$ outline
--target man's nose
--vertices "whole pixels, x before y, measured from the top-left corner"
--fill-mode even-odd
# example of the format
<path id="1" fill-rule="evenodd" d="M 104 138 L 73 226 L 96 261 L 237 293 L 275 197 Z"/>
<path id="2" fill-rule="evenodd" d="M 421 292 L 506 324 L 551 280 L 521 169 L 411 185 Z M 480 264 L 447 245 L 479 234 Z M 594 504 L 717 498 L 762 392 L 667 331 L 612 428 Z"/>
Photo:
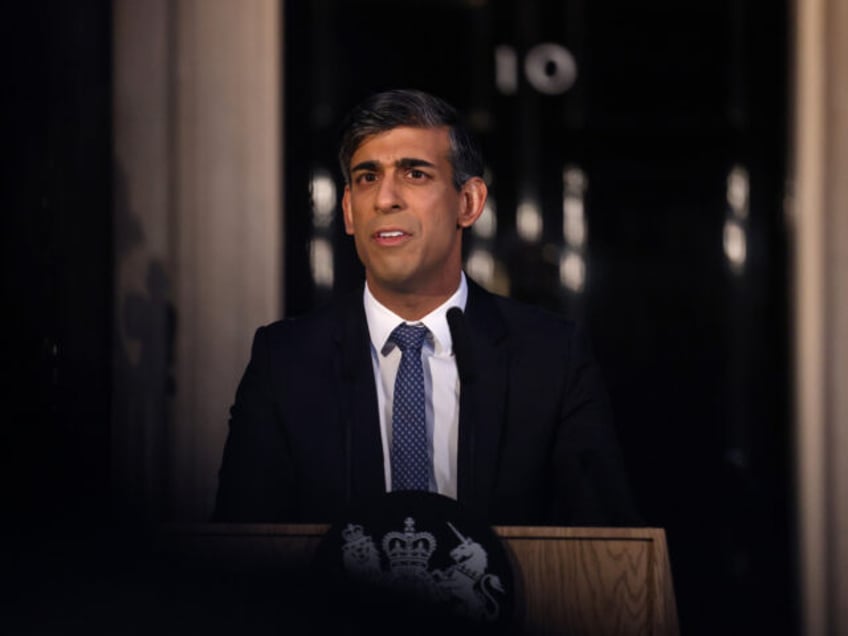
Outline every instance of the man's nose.
<path id="1" fill-rule="evenodd" d="M 380 181 L 378 187 L 375 203 L 376 207 L 382 211 L 390 211 L 400 209 L 403 207 L 402 195 L 397 183 L 395 177 L 392 173 L 388 173 Z"/>

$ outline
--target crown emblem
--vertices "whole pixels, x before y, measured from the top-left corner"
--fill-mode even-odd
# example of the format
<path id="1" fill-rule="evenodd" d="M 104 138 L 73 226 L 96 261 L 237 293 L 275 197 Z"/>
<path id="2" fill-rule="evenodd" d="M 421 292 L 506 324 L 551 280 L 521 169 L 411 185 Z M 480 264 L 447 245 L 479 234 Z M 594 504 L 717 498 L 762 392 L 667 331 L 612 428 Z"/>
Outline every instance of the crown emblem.
<path id="1" fill-rule="evenodd" d="M 387 555 L 391 572 L 395 575 L 414 575 L 427 571 L 429 560 L 438 545 L 435 538 L 430 532 L 415 532 L 415 519 L 408 516 L 405 520 L 405 528 L 403 532 L 392 531 L 384 535 L 382 542 L 383 551 Z"/>
<path id="2" fill-rule="evenodd" d="M 433 533 L 415 530 L 415 518 L 405 517 L 403 531 L 391 531 L 383 535 L 380 545 L 389 569 L 384 571 L 377 545 L 361 525 L 349 523 L 342 531 L 342 559 L 345 570 L 356 579 L 392 588 L 436 604 L 448 604 L 454 614 L 478 621 L 494 621 L 500 615 L 500 599 L 505 593 L 500 577 L 488 572 L 488 554 L 481 544 L 464 535 L 450 522 L 445 523 L 459 541 L 449 552 L 454 563 L 444 569 L 429 570 L 429 562 L 437 547 L 437 541 Z"/>

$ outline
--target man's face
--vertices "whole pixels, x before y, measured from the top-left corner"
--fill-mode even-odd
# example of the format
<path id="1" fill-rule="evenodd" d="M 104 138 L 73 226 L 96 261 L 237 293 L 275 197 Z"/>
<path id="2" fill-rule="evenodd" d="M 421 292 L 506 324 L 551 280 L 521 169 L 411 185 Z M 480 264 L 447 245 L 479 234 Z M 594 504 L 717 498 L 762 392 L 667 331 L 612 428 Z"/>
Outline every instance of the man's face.
<path id="1" fill-rule="evenodd" d="M 354 237 L 357 252 L 365 267 L 369 287 L 379 300 L 381 294 L 414 294 L 439 296 L 452 293 L 458 284 L 461 267 L 461 228 L 471 226 L 482 211 L 486 196 L 486 186 L 480 178 L 471 178 L 458 192 L 453 185 L 448 128 L 423 128 L 399 127 L 367 138 L 353 153 L 350 164 L 351 182 L 346 188 L 342 202 L 346 232 Z"/>

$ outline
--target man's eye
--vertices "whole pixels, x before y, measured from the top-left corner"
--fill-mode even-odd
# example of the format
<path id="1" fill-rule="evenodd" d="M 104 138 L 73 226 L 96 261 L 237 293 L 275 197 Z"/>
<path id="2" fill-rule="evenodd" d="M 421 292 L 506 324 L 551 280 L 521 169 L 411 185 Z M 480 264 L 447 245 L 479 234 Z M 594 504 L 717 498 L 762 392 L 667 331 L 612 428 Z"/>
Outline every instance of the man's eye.
<path id="1" fill-rule="evenodd" d="M 410 178 L 418 180 L 419 179 L 424 179 L 427 175 L 423 171 L 416 169 L 411 169 L 408 174 Z"/>
<path id="2" fill-rule="evenodd" d="M 371 183 L 376 181 L 376 175 L 373 173 L 362 173 L 355 179 L 359 183 Z"/>

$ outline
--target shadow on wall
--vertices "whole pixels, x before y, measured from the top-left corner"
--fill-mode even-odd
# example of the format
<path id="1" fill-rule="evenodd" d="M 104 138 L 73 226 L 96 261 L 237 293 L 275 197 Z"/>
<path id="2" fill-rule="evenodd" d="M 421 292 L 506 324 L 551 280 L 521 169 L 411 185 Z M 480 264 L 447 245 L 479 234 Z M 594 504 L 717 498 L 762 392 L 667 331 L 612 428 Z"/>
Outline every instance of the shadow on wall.
<path id="1" fill-rule="evenodd" d="M 167 517 L 168 501 L 167 495 L 170 478 L 168 451 L 172 427 L 170 403 L 176 391 L 174 372 L 174 344 L 177 321 L 176 310 L 170 297 L 171 283 L 165 264 L 151 255 L 140 219 L 132 211 L 124 171 L 116 160 L 115 191 L 115 228 L 116 300 L 114 365 L 114 396 L 112 414 L 112 454 L 113 514 L 117 520 L 154 523 Z"/>

